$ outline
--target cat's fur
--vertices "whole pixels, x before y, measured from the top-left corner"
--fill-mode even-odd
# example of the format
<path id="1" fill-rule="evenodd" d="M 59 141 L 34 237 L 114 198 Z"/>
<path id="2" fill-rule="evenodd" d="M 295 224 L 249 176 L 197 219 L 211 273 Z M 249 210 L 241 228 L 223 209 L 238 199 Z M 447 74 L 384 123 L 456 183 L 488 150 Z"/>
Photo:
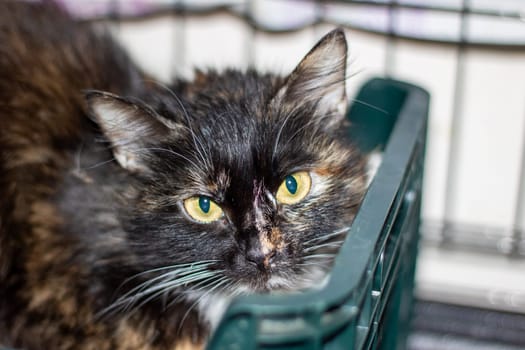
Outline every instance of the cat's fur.
<path id="1" fill-rule="evenodd" d="M 253 71 L 197 72 L 193 81 L 174 81 L 168 88 L 151 81 L 109 37 L 74 22 L 54 6 L 18 4 L 0 1 L 0 345 L 29 349 L 175 349 L 202 347 L 217 316 L 230 297 L 244 293 L 276 291 L 295 291 L 321 283 L 362 198 L 366 185 L 365 159 L 344 139 L 346 44 L 342 30 L 336 30 L 326 35 L 287 78 Z M 302 202 L 292 205 L 277 204 L 274 193 L 286 176 L 300 170 L 311 173 L 312 189 Z M 208 225 L 193 221 L 184 211 L 182 200 L 195 195 L 208 195 L 222 206 L 225 217 Z"/>

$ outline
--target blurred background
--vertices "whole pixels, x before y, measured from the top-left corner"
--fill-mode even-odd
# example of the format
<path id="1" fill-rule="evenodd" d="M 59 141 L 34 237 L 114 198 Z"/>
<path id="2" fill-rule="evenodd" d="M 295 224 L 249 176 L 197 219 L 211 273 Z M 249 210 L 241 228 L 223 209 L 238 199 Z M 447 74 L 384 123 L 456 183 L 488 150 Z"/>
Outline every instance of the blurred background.
<path id="1" fill-rule="evenodd" d="M 256 67 L 263 71 L 289 73 L 320 37 L 338 25 L 345 28 L 349 44 L 350 62 L 348 86 L 349 96 L 353 95 L 364 81 L 374 76 L 386 76 L 416 84 L 430 91 L 431 103 L 421 232 L 423 236 L 417 270 L 417 302 L 410 347 L 416 349 L 525 349 L 525 156 L 525 0 L 377 0 L 373 1 L 213 0 L 58 0 L 79 20 L 108 26 L 143 68 L 159 80 L 167 81 L 174 76 L 191 77 L 193 67 Z"/>

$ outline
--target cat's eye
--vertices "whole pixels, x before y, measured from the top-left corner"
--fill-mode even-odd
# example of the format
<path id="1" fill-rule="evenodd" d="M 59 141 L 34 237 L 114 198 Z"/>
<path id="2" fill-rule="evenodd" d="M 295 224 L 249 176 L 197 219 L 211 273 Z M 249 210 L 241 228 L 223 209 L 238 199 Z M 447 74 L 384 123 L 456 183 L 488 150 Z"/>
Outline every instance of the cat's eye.
<path id="1" fill-rule="evenodd" d="M 306 197 L 310 190 L 311 186 L 311 178 L 308 172 L 302 171 L 286 176 L 284 180 L 281 184 L 276 194 L 276 199 L 281 203 L 290 205 L 291 204 L 295 204 L 299 202 Z"/>
<path id="2" fill-rule="evenodd" d="M 210 223 L 219 219 L 223 216 L 223 212 L 219 205 L 218 205 L 212 200 L 206 196 L 195 196 L 184 200 L 184 207 L 189 216 L 195 220 L 202 223 Z"/>

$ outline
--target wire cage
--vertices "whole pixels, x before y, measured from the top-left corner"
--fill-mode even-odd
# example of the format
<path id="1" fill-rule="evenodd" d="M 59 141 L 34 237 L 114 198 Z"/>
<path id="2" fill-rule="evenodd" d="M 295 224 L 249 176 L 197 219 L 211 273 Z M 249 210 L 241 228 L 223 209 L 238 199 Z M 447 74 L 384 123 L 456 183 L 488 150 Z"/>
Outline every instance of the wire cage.
<path id="1" fill-rule="evenodd" d="M 432 95 L 426 140 L 418 139 L 424 132 L 424 122 L 412 136 L 413 150 L 427 148 L 421 215 L 421 251 L 418 265 L 416 295 L 421 299 L 509 311 L 513 313 L 504 323 L 493 325 L 495 329 L 519 330 L 514 316 L 525 311 L 525 281 L 520 273 L 525 266 L 525 10 L 520 0 L 491 1 L 487 0 L 324 0 L 313 1 L 281 0 L 167 0 L 163 1 L 115 0 L 84 2 L 59 0 L 81 20 L 107 24 L 141 64 L 161 80 L 174 75 L 191 76 L 192 66 L 255 66 L 262 70 L 288 71 L 320 36 L 335 26 L 343 26 L 348 36 L 354 76 L 350 79 L 349 94 L 374 106 L 383 102 L 365 94 L 374 85 L 420 96 L 420 115 L 425 115 L 426 94 L 412 85 L 400 83 L 390 79 L 397 79 L 425 87 Z M 381 304 L 375 278 L 364 282 L 367 297 L 339 298 L 337 303 L 321 303 L 308 310 L 302 324 L 285 317 L 264 320 L 267 311 L 281 309 L 263 308 L 259 299 L 246 301 L 256 306 L 248 311 L 242 304 L 234 304 L 226 316 L 235 326 L 222 325 L 219 329 L 222 335 L 212 339 L 211 348 L 227 348 L 221 340 L 240 330 L 263 348 L 279 348 L 264 331 L 293 326 L 299 335 L 317 328 L 323 334 L 289 341 L 286 348 L 345 348 L 335 340 L 339 337 L 356 348 L 394 348 L 382 326 L 389 322 L 387 315 L 393 313 L 397 318 L 407 311 L 393 310 Z M 383 266 L 384 251 L 373 249 L 376 259 L 362 270 L 374 277 Z M 525 345 L 525 338 L 514 333 L 510 340 L 502 335 L 499 339 L 520 346 Z M 414 272 L 401 270 L 391 276 L 406 276 L 406 284 L 412 289 L 411 276 Z M 346 325 L 329 323 L 337 311 L 347 321 Z M 396 295 L 396 288 L 385 284 L 378 289 L 389 296 Z M 379 234 L 375 243 L 384 248 L 393 240 Z M 421 173 L 414 173 L 406 178 L 414 179 L 411 184 L 421 181 Z M 422 158 L 414 157 L 411 163 L 422 169 Z M 414 250 L 404 244 L 396 254 Z M 347 242 L 344 249 L 360 254 Z M 391 78 L 384 80 L 369 80 L 377 75 Z M 342 292 L 332 281 L 333 293 Z M 393 113 L 402 120 L 402 108 Z M 239 349 L 251 348 L 255 343 L 247 343 Z M 355 103 L 349 117 L 355 119 Z M 416 236 L 410 236 L 409 242 L 417 242 Z M 427 307 L 422 313 L 429 316 Z M 401 99 L 405 104 L 413 100 Z"/>

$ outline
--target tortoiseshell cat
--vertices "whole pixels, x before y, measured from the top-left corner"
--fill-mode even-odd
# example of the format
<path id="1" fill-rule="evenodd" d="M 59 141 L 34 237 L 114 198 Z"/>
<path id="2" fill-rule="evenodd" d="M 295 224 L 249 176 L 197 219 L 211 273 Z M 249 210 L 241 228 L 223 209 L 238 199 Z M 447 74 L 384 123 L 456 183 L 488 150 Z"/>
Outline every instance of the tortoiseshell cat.
<path id="1" fill-rule="evenodd" d="M 321 284 L 356 212 L 366 187 L 366 161 L 345 138 L 345 106 L 346 42 L 342 29 L 329 32 L 306 56 L 287 78 L 253 71 L 197 72 L 193 81 L 175 81 L 167 87 L 152 82 L 109 37 L 72 21 L 65 13 L 51 5 L 33 5 L 1 1 L 0 12 L 0 345 L 26 349 L 173 349 L 202 348 L 228 301 L 235 295 L 254 292 L 295 291 Z"/>

